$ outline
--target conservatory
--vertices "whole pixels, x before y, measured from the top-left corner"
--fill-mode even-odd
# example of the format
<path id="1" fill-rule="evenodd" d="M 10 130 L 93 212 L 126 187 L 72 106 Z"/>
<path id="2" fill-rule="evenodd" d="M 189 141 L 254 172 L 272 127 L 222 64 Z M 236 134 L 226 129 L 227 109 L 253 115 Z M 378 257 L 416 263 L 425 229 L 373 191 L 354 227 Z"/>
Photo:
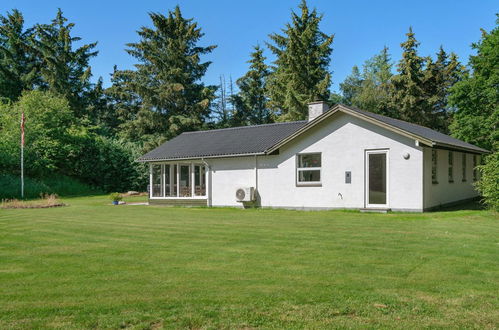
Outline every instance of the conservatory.
<path id="1" fill-rule="evenodd" d="M 206 168 L 204 164 L 194 163 L 184 163 L 186 162 L 176 163 L 169 162 L 167 163 L 150 163 L 150 180 L 149 191 L 150 199 L 174 200 L 183 199 L 202 199 L 206 200 L 207 196 L 206 185 Z"/>

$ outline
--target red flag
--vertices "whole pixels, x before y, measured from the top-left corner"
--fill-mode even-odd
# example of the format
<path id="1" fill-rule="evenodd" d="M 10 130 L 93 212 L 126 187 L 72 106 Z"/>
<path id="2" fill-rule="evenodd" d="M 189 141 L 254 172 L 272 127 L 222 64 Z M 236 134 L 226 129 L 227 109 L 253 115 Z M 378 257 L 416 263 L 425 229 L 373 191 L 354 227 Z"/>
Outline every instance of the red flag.
<path id="1" fill-rule="evenodd" d="M 25 123 L 25 119 L 24 112 L 22 112 L 21 123 L 21 145 L 24 146 L 25 142 L 25 136 L 24 131 Z"/>

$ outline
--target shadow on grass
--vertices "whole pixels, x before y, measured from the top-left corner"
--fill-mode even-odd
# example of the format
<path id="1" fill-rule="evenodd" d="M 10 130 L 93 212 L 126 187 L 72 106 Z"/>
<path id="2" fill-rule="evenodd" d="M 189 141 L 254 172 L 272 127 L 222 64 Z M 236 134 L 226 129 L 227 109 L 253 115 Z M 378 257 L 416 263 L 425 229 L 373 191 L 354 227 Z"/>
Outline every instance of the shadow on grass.
<path id="1" fill-rule="evenodd" d="M 477 200 L 468 201 L 454 205 L 448 206 L 444 206 L 433 210 L 430 212 L 446 212 L 461 211 L 482 210 L 486 210 L 486 206 L 482 203 L 480 199 L 475 199 Z"/>

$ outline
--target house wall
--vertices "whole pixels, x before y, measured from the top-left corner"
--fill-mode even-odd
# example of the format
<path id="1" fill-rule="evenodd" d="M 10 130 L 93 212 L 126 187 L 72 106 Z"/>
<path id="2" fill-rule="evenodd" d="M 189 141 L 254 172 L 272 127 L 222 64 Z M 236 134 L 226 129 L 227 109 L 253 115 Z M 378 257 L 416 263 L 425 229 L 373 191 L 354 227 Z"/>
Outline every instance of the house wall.
<path id="1" fill-rule="evenodd" d="M 463 152 L 453 151 L 453 164 L 454 182 L 449 182 L 448 173 L 448 158 L 449 150 L 435 149 L 437 152 L 437 183 L 432 182 L 432 148 L 424 148 L 424 209 L 428 209 L 451 203 L 476 197 L 479 195 L 477 191 L 474 187 L 473 174 L 473 154 L 466 152 L 466 181 L 463 181 L 462 170 L 462 162 Z"/>
<path id="2" fill-rule="evenodd" d="M 366 149 L 388 149 L 389 183 L 388 207 L 395 210 L 422 211 L 423 207 L 423 153 L 421 147 L 416 146 L 415 141 L 344 113 L 338 113 L 280 149 L 279 155 L 258 157 L 258 176 L 255 175 L 255 156 L 245 157 L 214 159 L 208 160 L 211 168 L 212 191 L 211 202 L 212 206 L 242 206 L 235 199 L 236 188 L 248 186 L 257 187 L 260 207 L 313 208 L 365 208 L 365 167 L 364 158 Z M 306 152 L 322 152 L 322 161 L 321 186 L 296 186 L 296 154 Z M 351 171 L 352 176 L 351 184 L 345 184 L 345 171 Z M 406 160 L 402 155 L 409 152 L 410 158 Z"/>

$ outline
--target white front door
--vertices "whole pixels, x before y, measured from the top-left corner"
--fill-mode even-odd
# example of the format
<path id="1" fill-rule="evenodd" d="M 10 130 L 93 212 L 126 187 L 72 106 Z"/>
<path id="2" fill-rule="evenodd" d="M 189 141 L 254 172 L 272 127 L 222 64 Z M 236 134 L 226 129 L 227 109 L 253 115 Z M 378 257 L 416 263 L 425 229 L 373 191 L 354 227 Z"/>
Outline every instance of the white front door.
<path id="1" fill-rule="evenodd" d="M 388 186 L 388 175 L 389 171 L 388 160 L 388 150 L 367 150 L 365 156 L 365 162 L 366 180 L 365 184 L 366 190 L 366 207 L 381 208 L 387 208 L 388 206 L 389 195 Z"/>

